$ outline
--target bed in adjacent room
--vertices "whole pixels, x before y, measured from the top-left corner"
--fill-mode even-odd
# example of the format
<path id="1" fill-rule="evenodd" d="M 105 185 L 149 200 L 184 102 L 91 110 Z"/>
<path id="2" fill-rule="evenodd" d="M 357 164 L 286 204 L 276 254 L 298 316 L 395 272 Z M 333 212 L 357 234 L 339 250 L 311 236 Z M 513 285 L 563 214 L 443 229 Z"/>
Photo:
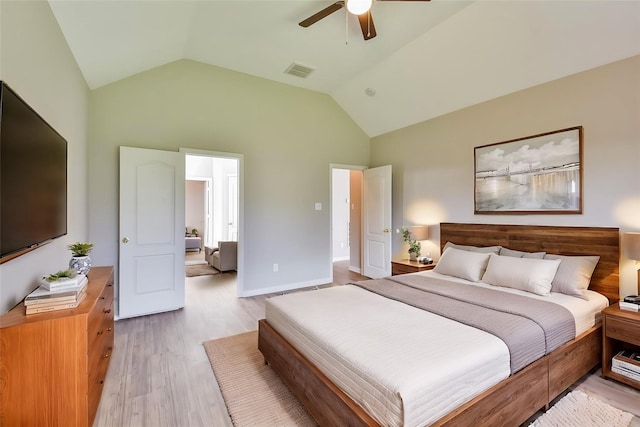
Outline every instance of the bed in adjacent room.
<path id="1" fill-rule="evenodd" d="M 259 347 L 267 360 L 321 425 L 387 425 L 400 426 L 477 424 L 518 425 L 598 364 L 600 357 L 599 311 L 618 298 L 618 230 L 613 228 L 485 225 L 442 223 L 441 232 L 442 257 L 435 270 L 272 298 L 267 301 L 266 319 L 261 321 Z"/>

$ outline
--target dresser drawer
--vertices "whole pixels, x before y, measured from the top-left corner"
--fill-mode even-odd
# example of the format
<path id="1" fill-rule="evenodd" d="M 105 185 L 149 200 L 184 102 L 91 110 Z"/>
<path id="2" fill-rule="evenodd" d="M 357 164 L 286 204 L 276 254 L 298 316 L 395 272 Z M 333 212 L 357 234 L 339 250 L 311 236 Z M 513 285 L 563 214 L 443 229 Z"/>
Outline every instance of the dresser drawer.
<path id="1" fill-rule="evenodd" d="M 104 330 L 108 327 L 113 327 L 113 295 L 112 288 L 105 287 L 101 295 L 97 298 L 96 303 L 89 314 L 88 323 L 88 332 L 89 344 L 98 336 L 104 333 Z"/>
<path id="2" fill-rule="evenodd" d="M 90 417 L 90 421 L 89 425 L 91 425 L 95 416 L 100 400 L 105 380 L 109 365 L 110 354 L 111 348 L 109 351 L 109 358 L 103 358 L 99 363 L 94 366 L 95 371 L 95 375 L 91 374 L 89 378 L 87 399 L 88 413 Z"/>

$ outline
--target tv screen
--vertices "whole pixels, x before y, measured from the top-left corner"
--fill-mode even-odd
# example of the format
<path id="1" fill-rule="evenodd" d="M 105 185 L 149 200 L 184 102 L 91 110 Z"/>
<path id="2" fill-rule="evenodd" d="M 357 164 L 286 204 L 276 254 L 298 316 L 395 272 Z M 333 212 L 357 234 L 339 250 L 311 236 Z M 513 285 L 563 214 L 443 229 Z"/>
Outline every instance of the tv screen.
<path id="1" fill-rule="evenodd" d="M 34 247 L 67 233 L 67 141 L 59 134 L 4 82 L 0 81 L 0 258 Z"/>

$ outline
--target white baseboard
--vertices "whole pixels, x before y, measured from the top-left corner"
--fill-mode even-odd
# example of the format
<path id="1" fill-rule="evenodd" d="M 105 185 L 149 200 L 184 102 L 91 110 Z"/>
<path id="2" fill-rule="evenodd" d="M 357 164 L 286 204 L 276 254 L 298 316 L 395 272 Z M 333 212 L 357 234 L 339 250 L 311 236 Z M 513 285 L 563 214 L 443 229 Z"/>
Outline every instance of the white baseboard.
<path id="1" fill-rule="evenodd" d="M 350 260 L 350 256 L 346 256 L 344 257 L 337 257 L 333 258 L 333 262 L 344 261 Z"/>
<path id="2" fill-rule="evenodd" d="M 238 296 L 243 297 L 248 297 L 267 294 L 276 293 L 280 293 L 288 291 L 306 288 L 316 286 L 322 285 L 326 285 L 332 283 L 331 279 L 328 277 L 323 279 L 319 279 L 303 282 L 299 282 L 277 286 L 249 290 L 243 292 Z"/>
<path id="3" fill-rule="evenodd" d="M 357 267 L 354 267 L 350 266 L 349 268 L 349 272 L 350 271 L 360 274 L 361 272 L 361 268 Z"/>

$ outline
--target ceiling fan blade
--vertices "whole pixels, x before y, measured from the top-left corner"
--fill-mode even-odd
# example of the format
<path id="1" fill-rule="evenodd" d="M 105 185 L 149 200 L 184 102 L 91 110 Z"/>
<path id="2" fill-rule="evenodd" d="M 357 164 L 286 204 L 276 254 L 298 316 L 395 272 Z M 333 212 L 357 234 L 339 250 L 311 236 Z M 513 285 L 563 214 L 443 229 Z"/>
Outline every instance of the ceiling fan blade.
<path id="1" fill-rule="evenodd" d="M 363 36 L 365 41 L 373 38 L 377 35 L 371 14 L 371 10 L 367 12 L 357 16 L 360 24 Z"/>
<path id="2" fill-rule="evenodd" d="M 338 1 L 333 4 L 320 11 L 306 19 L 300 22 L 299 25 L 306 28 L 333 13 L 341 9 L 345 5 L 344 1 Z"/>

